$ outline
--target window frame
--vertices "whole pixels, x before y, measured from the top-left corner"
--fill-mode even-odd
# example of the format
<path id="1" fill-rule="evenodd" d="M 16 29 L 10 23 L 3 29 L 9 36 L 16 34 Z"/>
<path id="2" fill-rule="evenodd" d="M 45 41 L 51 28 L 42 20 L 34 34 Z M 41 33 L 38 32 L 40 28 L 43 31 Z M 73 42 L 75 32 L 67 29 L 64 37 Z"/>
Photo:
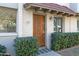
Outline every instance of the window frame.
<path id="1" fill-rule="evenodd" d="M 6 35 L 8 34 L 8 35 L 11 34 L 11 35 L 17 33 L 17 9 L 13 9 L 13 8 L 2 7 L 1 5 L 0 8 L 2 8 L 2 9 L 8 9 L 8 10 L 12 10 L 12 12 L 15 12 L 16 15 L 14 19 L 15 19 L 15 23 L 16 25 L 15 25 L 15 31 L 12 31 L 12 32 L 6 30 L 5 32 L 4 30 L 2 32 L 0 32 L 0 34 L 5 35 L 6 34 Z M 12 34 L 11 33 L 12 33 Z"/>
<path id="2" fill-rule="evenodd" d="M 54 22 L 56 20 L 56 31 L 55 28 L 55 22 L 54 25 L 54 32 L 63 32 L 63 17 L 57 16 L 55 16 L 54 18 Z M 57 25 L 58 25 L 57 21 L 58 22 L 57 20 L 62 20 L 61 21 L 61 26 L 60 24 L 61 28 L 61 31 L 59 31 Z M 60 19 L 58 19 L 58 18 L 59 18 Z"/>

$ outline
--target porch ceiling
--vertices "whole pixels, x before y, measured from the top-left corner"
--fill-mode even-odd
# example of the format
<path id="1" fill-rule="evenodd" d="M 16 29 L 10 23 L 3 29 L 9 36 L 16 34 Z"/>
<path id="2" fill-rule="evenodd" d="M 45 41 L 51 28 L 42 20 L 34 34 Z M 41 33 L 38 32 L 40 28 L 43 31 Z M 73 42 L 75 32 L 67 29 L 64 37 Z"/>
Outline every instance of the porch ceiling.
<path id="1" fill-rule="evenodd" d="M 76 13 L 67 7 L 66 6 L 62 6 L 57 4 L 51 3 L 26 3 L 25 5 L 24 3 L 24 8 L 29 9 L 30 8 L 34 8 L 34 9 L 46 11 L 52 13 L 60 14 L 64 15 L 68 15 L 73 16 L 71 15 L 76 15 Z"/>

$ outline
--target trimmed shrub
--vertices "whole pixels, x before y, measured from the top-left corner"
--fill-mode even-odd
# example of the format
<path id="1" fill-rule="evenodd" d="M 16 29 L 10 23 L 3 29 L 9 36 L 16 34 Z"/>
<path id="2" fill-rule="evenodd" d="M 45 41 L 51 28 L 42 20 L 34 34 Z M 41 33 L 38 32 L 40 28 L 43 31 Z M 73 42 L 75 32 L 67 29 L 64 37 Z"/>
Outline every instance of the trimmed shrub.
<path id="1" fill-rule="evenodd" d="M 6 53 L 6 47 L 1 45 L 0 46 L 0 53 Z"/>
<path id="2" fill-rule="evenodd" d="M 16 38 L 15 41 L 15 43 L 16 55 L 21 56 L 32 56 L 36 55 L 37 51 L 38 51 L 38 47 L 37 43 L 36 38 L 32 37 L 19 37 L 21 38 Z"/>
<path id="3" fill-rule="evenodd" d="M 51 36 L 51 49 L 56 51 L 59 50 L 71 47 L 77 45 L 79 45 L 79 33 L 52 33 Z"/>

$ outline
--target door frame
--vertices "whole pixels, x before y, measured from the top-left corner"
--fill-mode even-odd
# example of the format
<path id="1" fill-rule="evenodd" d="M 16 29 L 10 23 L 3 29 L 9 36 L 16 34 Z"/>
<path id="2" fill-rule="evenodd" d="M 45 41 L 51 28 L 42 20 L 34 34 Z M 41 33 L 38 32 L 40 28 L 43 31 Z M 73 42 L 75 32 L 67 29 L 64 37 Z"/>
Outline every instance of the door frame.
<path id="1" fill-rule="evenodd" d="M 44 26 L 45 30 L 44 28 L 45 34 L 45 38 L 44 36 L 45 40 L 44 38 L 45 44 L 44 42 L 45 46 L 38 48 L 40 49 L 46 47 L 47 43 L 46 45 L 46 27 L 47 29 L 46 25 L 46 14 L 42 13 L 33 13 L 34 16 L 34 14 L 39 15 L 43 15 L 45 18 L 44 17 L 45 23 L 44 21 L 45 25 Z M 33 20 L 34 20 L 34 19 L 33 18 Z M 34 30 L 34 29 L 33 28 L 33 30 Z"/>

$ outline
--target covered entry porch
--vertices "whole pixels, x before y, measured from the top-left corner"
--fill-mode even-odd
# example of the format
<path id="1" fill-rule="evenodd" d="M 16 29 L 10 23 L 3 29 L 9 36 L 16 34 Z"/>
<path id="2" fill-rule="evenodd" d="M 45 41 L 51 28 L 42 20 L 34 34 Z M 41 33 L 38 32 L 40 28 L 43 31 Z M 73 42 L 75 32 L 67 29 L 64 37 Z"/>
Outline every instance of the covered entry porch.
<path id="1" fill-rule="evenodd" d="M 23 14 L 24 12 L 23 17 L 23 26 L 24 24 L 23 28 L 24 32 L 23 30 L 23 36 L 36 36 L 37 38 L 38 45 L 41 47 L 45 47 L 49 49 L 50 49 L 51 45 L 51 33 L 58 32 L 77 32 L 77 28 L 75 27 L 77 27 L 76 23 L 77 25 L 76 21 L 77 21 L 75 12 L 64 6 L 56 5 L 58 4 L 48 3 L 37 3 L 39 4 L 33 3 L 27 3 L 23 5 L 25 6 L 24 7 Z"/>

